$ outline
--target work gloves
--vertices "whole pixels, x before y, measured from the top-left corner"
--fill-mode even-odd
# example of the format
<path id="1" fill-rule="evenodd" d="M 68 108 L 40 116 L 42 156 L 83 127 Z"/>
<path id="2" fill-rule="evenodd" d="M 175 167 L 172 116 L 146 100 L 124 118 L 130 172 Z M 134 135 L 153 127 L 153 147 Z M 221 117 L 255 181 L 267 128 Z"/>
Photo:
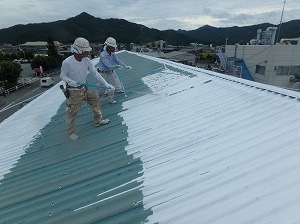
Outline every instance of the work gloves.
<path id="1" fill-rule="evenodd" d="M 110 90 L 108 91 L 114 92 L 115 91 L 115 87 L 109 84 L 105 86 L 107 87 L 106 88 Z"/>

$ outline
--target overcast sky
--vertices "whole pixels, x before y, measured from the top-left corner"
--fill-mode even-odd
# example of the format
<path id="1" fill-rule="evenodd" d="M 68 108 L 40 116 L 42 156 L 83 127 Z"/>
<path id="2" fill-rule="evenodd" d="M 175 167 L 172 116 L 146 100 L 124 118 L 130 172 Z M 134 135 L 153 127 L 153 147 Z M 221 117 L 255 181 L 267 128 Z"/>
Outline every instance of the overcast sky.
<path id="1" fill-rule="evenodd" d="M 85 12 L 95 17 L 104 19 L 111 18 L 125 19 L 130 22 L 142 24 L 148 27 L 161 30 L 172 29 L 180 29 L 191 30 L 196 29 L 206 24 L 217 27 L 245 26 L 263 23 L 271 23 L 275 25 L 280 24 L 284 0 L 150 0 L 70 0 L 0 0 L 0 29 L 10 27 L 19 24 L 50 22 L 69 18 Z M 286 22 L 291 20 L 300 19 L 300 0 L 286 0 L 282 22 Z"/>

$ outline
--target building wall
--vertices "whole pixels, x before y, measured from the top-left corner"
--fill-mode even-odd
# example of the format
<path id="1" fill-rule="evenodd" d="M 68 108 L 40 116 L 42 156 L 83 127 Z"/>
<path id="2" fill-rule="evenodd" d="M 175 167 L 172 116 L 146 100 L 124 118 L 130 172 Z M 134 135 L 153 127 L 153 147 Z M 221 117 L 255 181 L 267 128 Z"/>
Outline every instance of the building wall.
<path id="1" fill-rule="evenodd" d="M 235 57 L 239 59 L 243 59 L 255 81 L 276 86 L 290 87 L 294 84 L 289 79 L 295 75 L 277 75 L 277 70 L 278 66 L 300 66 L 300 45 L 282 45 L 278 44 L 274 45 L 226 45 L 226 57 Z M 265 66 L 265 73 L 264 75 L 256 73 L 256 65 Z"/>

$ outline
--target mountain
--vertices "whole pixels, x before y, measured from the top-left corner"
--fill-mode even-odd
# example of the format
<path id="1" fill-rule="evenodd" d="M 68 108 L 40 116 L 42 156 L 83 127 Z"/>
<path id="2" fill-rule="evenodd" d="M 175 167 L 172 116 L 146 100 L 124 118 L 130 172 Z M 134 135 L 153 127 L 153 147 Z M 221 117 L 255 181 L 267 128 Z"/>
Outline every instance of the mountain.
<path id="1" fill-rule="evenodd" d="M 227 43 L 230 44 L 242 43 L 244 44 L 250 41 L 251 39 L 256 38 L 258 29 L 266 30 L 269 27 L 278 27 L 278 25 L 274 25 L 269 23 L 261 23 L 263 24 L 254 25 L 250 26 L 238 27 L 237 26 L 224 28 L 218 28 L 206 25 L 195 30 L 185 31 L 187 30 L 177 30 L 178 33 L 184 34 L 194 39 L 200 40 L 201 43 L 205 43 L 207 44 L 211 43 L 217 45 L 225 44 L 227 38 L 228 38 Z M 281 24 L 279 38 L 295 38 L 300 37 L 300 29 L 297 27 L 300 27 L 300 20 L 293 20 L 288 22 Z M 277 34 L 278 36 L 278 29 Z"/>
<path id="2" fill-rule="evenodd" d="M 64 43 L 70 43 L 80 36 L 87 38 L 90 42 L 103 43 L 107 37 L 112 36 L 120 43 L 142 43 L 140 42 L 146 43 L 159 40 L 168 40 L 168 43 L 176 45 L 192 43 L 193 38 L 187 36 L 172 30 L 161 31 L 156 29 L 151 29 L 145 26 L 138 24 L 129 22 L 123 19 L 106 19 L 96 18 L 84 12 L 76 16 L 68 19 L 48 23 L 44 23 L 21 25 L 16 25 L 12 27 L 0 30 L 0 43 L 9 43 L 20 44 L 29 41 L 47 41 L 49 35 L 54 40 Z"/>
<path id="3" fill-rule="evenodd" d="M 99 43 L 103 43 L 107 37 L 112 36 L 120 43 L 148 43 L 159 40 L 165 40 L 168 44 L 177 45 L 185 45 L 194 42 L 205 44 L 221 45 L 225 43 L 227 38 L 227 44 L 246 43 L 257 36 L 257 29 L 265 30 L 268 26 L 279 26 L 267 23 L 242 27 L 233 26 L 235 27 L 219 28 L 206 25 L 195 30 L 185 31 L 187 30 L 165 30 L 161 31 L 156 29 L 149 28 L 143 25 L 129 22 L 123 19 L 103 19 L 94 17 L 84 12 L 69 19 L 46 23 L 39 23 L 23 25 L 16 25 L 10 28 L 0 29 L 0 43 L 22 44 L 28 41 L 47 41 L 49 37 L 63 43 L 72 43 L 77 37 L 81 36 L 87 38 L 90 42 Z M 280 33 L 280 38 L 293 38 L 300 37 L 300 20 L 293 20 L 293 21 L 282 23 Z"/>

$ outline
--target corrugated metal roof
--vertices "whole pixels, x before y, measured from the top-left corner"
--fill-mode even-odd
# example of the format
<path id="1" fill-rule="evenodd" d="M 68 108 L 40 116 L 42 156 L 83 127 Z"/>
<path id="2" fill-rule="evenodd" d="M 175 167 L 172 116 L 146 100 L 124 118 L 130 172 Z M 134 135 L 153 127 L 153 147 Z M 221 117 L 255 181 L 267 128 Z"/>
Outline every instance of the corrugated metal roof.
<path id="1" fill-rule="evenodd" d="M 300 222 L 299 208 L 300 202 L 298 191 L 300 187 L 300 179 L 298 173 L 300 169 L 299 161 L 300 93 L 236 78 L 143 55 L 120 51 L 119 56 L 123 61 L 132 66 L 132 70 L 120 70 L 119 75 L 127 91 L 127 97 L 120 95 L 116 96 L 117 104 L 110 106 L 105 98 L 103 102 L 103 115 L 111 120 L 110 124 L 97 128 L 93 127 L 91 109 L 84 104 L 78 118 L 78 133 L 80 137 L 76 142 L 69 141 L 65 132 L 65 110 L 64 99 L 59 87 L 55 86 L 0 124 L 1 149 L 0 162 L 0 211 L 1 223 L 173 223 L 281 223 L 287 224 Z"/>
<path id="2" fill-rule="evenodd" d="M 171 51 L 173 52 L 169 52 L 165 54 L 166 56 L 170 58 L 174 57 L 183 56 L 190 56 L 195 57 L 194 54 L 188 53 L 189 52 L 175 51 Z"/>

